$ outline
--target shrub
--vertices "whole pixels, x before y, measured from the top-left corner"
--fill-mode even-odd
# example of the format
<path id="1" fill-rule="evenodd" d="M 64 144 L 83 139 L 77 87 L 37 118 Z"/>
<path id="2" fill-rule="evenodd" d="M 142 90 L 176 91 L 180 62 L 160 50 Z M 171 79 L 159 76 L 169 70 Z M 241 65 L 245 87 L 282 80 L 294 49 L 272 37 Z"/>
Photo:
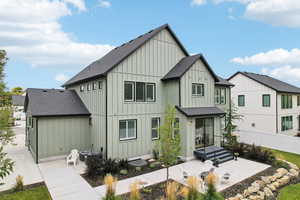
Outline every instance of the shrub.
<path id="1" fill-rule="evenodd" d="M 274 163 L 276 159 L 274 155 L 271 151 L 263 149 L 262 147 L 253 145 L 248 147 L 249 151 L 247 152 L 246 153 L 245 157 L 250 159 L 253 160 L 264 163 L 268 164 L 272 164 Z"/>
<path id="2" fill-rule="evenodd" d="M 13 189 L 15 191 L 23 191 L 24 190 L 24 186 L 23 177 L 19 175 L 16 177 L 16 183 Z"/>
<path id="3" fill-rule="evenodd" d="M 130 187 L 130 196 L 129 200 L 141 200 L 141 198 L 139 190 L 139 183 L 137 182 L 135 182 L 131 184 Z"/>
<path id="4" fill-rule="evenodd" d="M 104 181 L 104 182 L 106 186 L 106 193 L 104 198 L 102 199 L 105 200 L 119 200 L 120 198 L 115 195 L 115 191 L 116 187 L 117 179 L 112 176 L 112 175 L 109 174 L 105 176 Z"/>
<path id="5" fill-rule="evenodd" d="M 121 159 L 119 162 L 119 167 L 120 169 L 124 169 L 128 170 L 130 167 L 130 166 L 127 159 Z"/>
<path id="6" fill-rule="evenodd" d="M 88 177 L 92 178 L 96 178 L 97 176 L 102 174 L 103 159 L 102 159 L 98 156 L 89 156 L 88 158 L 87 156 L 86 163 L 85 161 L 87 167 L 86 169 L 86 173 Z"/>
<path id="7" fill-rule="evenodd" d="M 179 195 L 180 195 L 180 187 L 178 183 L 174 181 L 172 182 L 167 183 L 166 192 L 166 200 L 177 200 Z"/>
<path id="8" fill-rule="evenodd" d="M 289 164 L 286 163 L 286 162 L 279 160 L 275 160 L 273 164 L 274 167 L 280 168 L 284 168 L 288 170 L 290 170 L 290 168 Z"/>
<path id="9" fill-rule="evenodd" d="M 115 160 L 117 159 L 113 159 L 109 158 L 110 159 L 105 160 L 103 164 L 103 169 L 102 169 L 104 174 L 115 174 L 119 172 L 119 163 Z"/>
<path id="10" fill-rule="evenodd" d="M 207 185 L 207 190 L 204 195 L 204 200 L 224 200 L 224 199 L 221 194 L 217 192 L 215 186 L 217 183 L 219 178 L 218 177 L 218 176 L 213 173 L 209 173 L 209 174 L 206 178 L 205 180 Z"/>
<path id="11" fill-rule="evenodd" d="M 201 199 L 202 195 L 198 192 L 198 187 L 199 189 L 200 182 L 198 178 L 194 176 L 190 176 L 192 177 L 188 177 L 187 182 L 188 187 L 183 187 L 181 191 L 181 195 L 187 200 L 196 200 Z"/>

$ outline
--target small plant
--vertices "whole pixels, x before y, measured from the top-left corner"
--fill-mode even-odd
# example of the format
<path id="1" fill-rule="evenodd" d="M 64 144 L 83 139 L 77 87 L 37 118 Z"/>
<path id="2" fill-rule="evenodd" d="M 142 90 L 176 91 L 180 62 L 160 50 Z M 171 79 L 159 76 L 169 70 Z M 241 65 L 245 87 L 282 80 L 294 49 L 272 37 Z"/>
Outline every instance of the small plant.
<path id="1" fill-rule="evenodd" d="M 203 199 L 206 200 L 224 200 L 224 199 L 221 194 L 217 192 L 215 186 L 218 182 L 219 180 L 218 176 L 213 173 L 209 173 L 205 180 L 205 181 L 207 185 L 207 190 L 205 194 Z"/>
<path id="2" fill-rule="evenodd" d="M 127 159 L 121 159 L 119 162 L 119 167 L 120 169 L 124 169 L 128 170 L 130 167 L 130 166 Z"/>
<path id="3" fill-rule="evenodd" d="M 202 196 L 198 191 L 200 184 L 200 182 L 198 178 L 194 176 L 190 176 L 192 177 L 188 177 L 187 182 L 188 187 L 183 187 L 181 190 L 181 195 L 187 200 L 196 200 L 201 199 L 201 195 Z"/>
<path id="4" fill-rule="evenodd" d="M 104 198 L 102 199 L 105 200 L 119 200 L 120 198 L 115 195 L 115 192 L 117 181 L 118 180 L 111 175 L 109 174 L 105 176 L 104 181 L 104 182 L 106 186 L 106 194 Z"/>
<path id="5" fill-rule="evenodd" d="M 102 171 L 103 161 L 100 157 L 96 156 L 89 156 L 88 158 L 87 156 L 86 163 L 86 167 L 87 165 L 86 172 L 87 176 L 93 179 L 95 179 L 97 176 L 102 174 Z"/>
<path id="6" fill-rule="evenodd" d="M 166 200 L 177 200 L 179 195 L 181 194 L 179 193 L 181 193 L 179 184 L 176 182 L 175 181 L 167 183 L 166 192 Z"/>
<path id="7" fill-rule="evenodd" d="M 139 183 L 137 182 L 135 182 L 131 184 L 130 187 L 130 196 L 129 200 L 141 200 L 141 198 L 139 190 Z"/>
<path id="8" fill-rule="evenodd" d="M 122 169 L 122 171 L 121 169 L 119 173 L 122 175 L 127 175 L 128 174 L 128 170 L 124 169 Z"/>
<path id="9" fill-rule="evenodd" d="M 23 177 L 19 175 L 16 177 L 16 183 L 13 189 L 13 190 L 17 192 L 18 191 L 23 191 L 24 190 L 24 186 Z"/>
<path id="10" fill-rule="evenodd" d="M 103 166 L 103 170 L 104 174 L 115 174 L 119 172 L 119 165 L 117 161 L 115 160 L 117 159 L 113 159 L 109 158 L 110 159 L 105 160 Z"/>

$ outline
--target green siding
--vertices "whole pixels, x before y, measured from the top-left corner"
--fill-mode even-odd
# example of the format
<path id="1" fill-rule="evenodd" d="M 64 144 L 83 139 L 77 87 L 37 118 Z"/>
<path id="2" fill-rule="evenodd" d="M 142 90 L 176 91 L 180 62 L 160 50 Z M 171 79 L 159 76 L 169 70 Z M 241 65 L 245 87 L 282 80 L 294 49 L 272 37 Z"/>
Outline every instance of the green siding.
<path id="1" fill-rule="evenodd" d="M 45 158 L 53 156 L 65 155 L 69 153 L 72 149 L 85 150 L 90 149 L 90 140 L 89 117 L 43 117 L 38 119 L 38 138 L 39 142 L 38 149 L 39 159 Z"/>

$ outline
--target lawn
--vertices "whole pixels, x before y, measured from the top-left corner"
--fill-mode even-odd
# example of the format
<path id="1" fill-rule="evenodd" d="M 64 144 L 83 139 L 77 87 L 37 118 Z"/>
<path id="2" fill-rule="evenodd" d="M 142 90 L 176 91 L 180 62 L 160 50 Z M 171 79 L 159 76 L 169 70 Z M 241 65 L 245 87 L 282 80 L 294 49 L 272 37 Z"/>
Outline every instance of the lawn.
<path id="1" fill-rule="evenodd" d="M 300 184 L 294 184 L 296 185 L 291 185 L 286 187 L 281 190 L 277 199 L 280 200 L 299 200 L 300 198 Z"/>
<path id="2" fill-rule="evenodd" d="M 270 150 L 275 154 L 276 158 L 277 158 L 281 159 L 286 160 L 297 165 L 300 169 L 300 155 L 298 154 L 291 153 L 277 150 L 273 149 L 268 149 Z"/>
<path id="3" fill-rule="evenodd" d="M 0 195 L 0 199 L 3 200 L 51 200 L 51 198 L 46 187 L 47 186 L 40 186 L 38 187 L 32 188 L 24 191 L 13 193 Z"/>

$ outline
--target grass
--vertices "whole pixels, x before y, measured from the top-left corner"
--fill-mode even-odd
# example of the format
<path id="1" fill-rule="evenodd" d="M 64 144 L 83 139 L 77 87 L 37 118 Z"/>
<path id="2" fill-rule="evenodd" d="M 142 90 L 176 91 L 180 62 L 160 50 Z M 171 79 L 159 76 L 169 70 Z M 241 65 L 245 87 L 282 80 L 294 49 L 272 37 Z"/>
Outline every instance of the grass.
<path id="1" fill-rule="evenodd" d="M 268 149 L 273 152 L 276 157 L 276 158 L 286 160 L 297 165 L 300 169 L 300 155 L 298 154 L 291 153 L 278 150 L 272 149 Z"/>
<path id="2" fill-rule="evenodd" d="M 0 199 L 3 200 L 51 200 L 51 198 L 47 189 L 46 186 L 39 186 L 34 188 L 33 188 L 23 191 L 12 193 L 0 195 Z"/>
<path id="3" fill-rule="evenodd" d="M 296 185 L 291 185 L 286 187 L 281 190 L 277 199 L 280 200 L 299 200 L 300 198 L 300 184 L 294 184 Z"/>

